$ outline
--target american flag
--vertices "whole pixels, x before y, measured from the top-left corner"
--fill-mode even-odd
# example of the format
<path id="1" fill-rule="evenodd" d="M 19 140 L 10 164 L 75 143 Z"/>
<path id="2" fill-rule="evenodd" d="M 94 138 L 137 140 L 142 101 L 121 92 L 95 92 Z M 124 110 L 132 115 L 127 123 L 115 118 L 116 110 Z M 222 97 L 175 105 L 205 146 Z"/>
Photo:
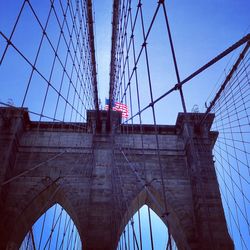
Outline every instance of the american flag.
<path id="1" fill-rule="evenodd" d="M 128 118 L 129 113 L 127 105 L 119 102 L 112 102 L 112 110 L 117 111 L 123 112 L 122 113 L 122 117 L 124 118 Z M 107 110 L 109 109 L 109 105 L 110 103 L 109 99 L 105 99 L 105 105 L 104 109 Z"/>

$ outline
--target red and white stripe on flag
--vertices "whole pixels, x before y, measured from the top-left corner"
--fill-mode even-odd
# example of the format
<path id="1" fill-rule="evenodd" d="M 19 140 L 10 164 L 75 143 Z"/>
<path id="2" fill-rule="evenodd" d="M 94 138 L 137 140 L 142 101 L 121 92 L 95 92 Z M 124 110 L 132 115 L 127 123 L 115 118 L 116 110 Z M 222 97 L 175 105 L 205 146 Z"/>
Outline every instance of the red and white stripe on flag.
<path id="1" fill-rule="evenodd" d="M 113 108 L 114 111 L 118 111 L 122 112 L 122 117 L 124 118 L 128 118 L 129 112 L 128 113 L 128 108 L 126 104 L 123 104 L 119 102 L 115 102 L 115 106 Z"/>

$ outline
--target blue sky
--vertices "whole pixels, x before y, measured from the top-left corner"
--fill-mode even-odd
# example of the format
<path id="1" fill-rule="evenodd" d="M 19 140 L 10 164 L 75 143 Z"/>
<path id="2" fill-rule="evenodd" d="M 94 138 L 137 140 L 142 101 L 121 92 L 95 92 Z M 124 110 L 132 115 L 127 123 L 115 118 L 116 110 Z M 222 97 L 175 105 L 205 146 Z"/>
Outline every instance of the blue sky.
<path id="1" fill-rule="evenodd" d="M 250 1 L 245 0 L 235 1 L 230 0 L 224 1 L 220 0 L 200 1 L 180 1 L 166 1 L 167 8 L 176 54 L 181 79 L 183 79 L 217 55 L 249 32 L 249 17 Z M 161 12 L 156 21 L 156 25 L 148 42 L 149 50 L 152 51 L 151 55 L 151 63 L 153 83 L 155 85 L 154 92 L 155 97 L 157 97 L 176 83 L 168 42 L 164 21 Z M 112 1 L 105 0 L 100 3 L 100 1 L 94 1 L 97 54 L 98 72 L 99 94 L 103 104 L 107 91 L 109 83 L 110 44 L 111 30 L 111 15 Z M 206 100 L 223 73 L 229 60 L 232 55 L 230 55 L 194 79 L 183 89 L 186 99 L 187 105 L 189 112 L 196 103 L 200 110 L 204 110 L 204 105 Z M 169 117 L 167 118 L 160 117 L 158 123 L 175 123 L 177 112 L 181 110 L 178 94 L 175 93 L 166 100 L 165 99 L 163 104 L 167 110 Z M 158 1 L 142 1 L 146 19 L 150 20 L 156 5 Z M 177 105 L 177 109 L 173 110 L 168 108 L 174 101 Z M 159 113 L 163 113 L 161 107 L 155 107 L 159 109 Z M 138 38 L 138 47 L 142 41 Z M 150 120 L 145 118 L 145 122 L 150 122 Z M 149 102 L 145 99 L 145 105 Z"/>
<path id="2" fill-rule="evenodd" d="M 238 40 L 249 31 L 249 15 L 250 1 L 246 0 L 232 1 L 234 0 L 178 1 L 166 1 L 167 8 L 181 80 Z M 98 68 L 98 89 L 100 99 L 103 105 L 106 97 L 108 98 L 111 33 L 112 0 L 97 0 L 93 1 L 95 21 L 95 35 L 96 53 Z M 154 96 L 156 98 L 175 84 L 176 80 L 171 59 L 165 26 L 161 13 L 160 13 L 148 42 L 150 57 Z M 11 47 L 7 53 L 0 69 L 0 79 L 2 86 L 0 98 L 5 103 L 10 97 L 16 106 L 20 106 L 30 73 L 30 68 Z M 192 109 L 194 105 L 198 105 L 200 110 L 204 110 L 205 101 L 222 75 L 232 55 L 230 55 L 194 79 L 183 88 L 188 110 Z M 15 44 L 30 60 L 34 61 L 41 33 L 40 29 L 30 11 L 26 8 L 20 20 L 13 38 Z M 16 17 L 21 6 L 21 1 L 16 2 L 4 0 L 0 2 L 0 20 L 1 30 L 9 37 Z M 158 115 L 158 123 L 175 123 L 177 112 L 182 110 L 178 93 L 176 92 L 155 106 L 159 113 L 166 112 L 167 116 Z M 24 106 L 32 107 L 33 111 L 41 113 L 41 100 L 44 95 L 46 86 L 40 76 L 35 74 Z M 51 49 L 46 41 L 38 58 L 37 66 L 48 79 L 52 63 Z M 46 2 L 32 2 L 44 25 L 50 4 Z M 57 94 L 53 91 L 49 91 L 48 101 L 45 107 L 45 114 L 52 118 L 55 107 L 53 101 Z M 51 18 L 48 33 L 55 45 L 59 32 L 55 18 Z M 157 1 L 143 1 L 146 23 L 151 17 Z M 58 64 L 56 64 L 52 80 L 54 85 L 58 90 L 61 74 Z M 2 55 L 6 41 L 0 36 L 0 52 Z M 151 123 L 150 115 L 146 111 L 143 123 Z M 63 109 L 58 111 L 57 119 L 63 120 Z M 149 103 L 146 92 L 142 102 L 144 106 Z M 66 96 L 68 86 L 64 83 L 62 91 Z M 142 82 L 145 74 L 142 68 L 139 74 Z M 59 52 L 65 51 L 65 45 L 61 44 Z M 139 37 L 137 44 L 138 48 L 142 45 Z M 60 100 L 59 105 L 64 106 L 63 100 Z M 37 97 L 36 103 L 33 97 L 35 93 Z M 171 103 L 175 102 L 175 108 L 173 109 Z M 65 119 L 70 121 L 70 114 Z M 137 1 L 131 1 L 135 5 Z M 64 60 L 63 53 L 60 54 Z M 70 96 L 74 95 L 70 91 Z M 11 63 L 11 59 L 15 64 Z"/>
<path id="3" fill-rule="evenodd" d="M 34 242 L 36 249 L 70 249 L 81 250 L 81 243 L 79 233 L 74 224 L 74 223 L 68 214 L 59 204 L 55 204 L 55 205 L 48 209 L 47 212 L 42 215 L 34 224 L 32 228 L 33 235 L 34 239 Z M 28 233 L 21 245 L 20 250 L 29 250 L 34 249 L 33 246 L 31 237 Z M 31 248 L 27 248 L 28 245 Z"/>

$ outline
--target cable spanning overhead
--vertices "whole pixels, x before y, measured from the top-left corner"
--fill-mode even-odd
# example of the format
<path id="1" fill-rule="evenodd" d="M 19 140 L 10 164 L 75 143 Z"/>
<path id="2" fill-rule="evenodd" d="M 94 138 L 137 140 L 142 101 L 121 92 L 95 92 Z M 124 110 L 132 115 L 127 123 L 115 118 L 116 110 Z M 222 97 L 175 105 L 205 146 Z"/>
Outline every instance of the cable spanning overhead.
<path id="1" fill-rule="evenodd" d="M 96 65 L 95 52 L 94 33 L 94 29 L 93 25 L 94 21 L 93 22 L 92 7 L 92 0 L 87 0 L 88 8 L 88 13 L 87 11 L 88 16 L 88 20 L 87 20 L 89 31 L 89 35 L 91 54 L 91 61 L 93 82 L 94 100 L 95 109 L 98 111 L 99 109 L 98 99 L 97 80 L 97 74 Z"/>
<path id="2" fill-rule="evenodd" d="M 115 86 L 116 68 L 116 62 L 117 56 L 116 52 L 117 46 L 117 39 L 119 27 L 119 19 L 120 5 L 120 1 L 118 0 L 117 1 L 113 1 L 113 10 L 112 29 L 111 48 L 111 54 L 110 73 L 110 83 L 109 98 L 111 102 L 114 98 L 113 97 L 114 88 Z"/>
<path id="3" fill-rule="evenodd" d="M 248 34 L 216 56 L 208 62 L 183 79 L 181 78 L 174 48 L 174 39 L 172 38 L 170 26 L 167 14 L 167 9 L 165 1 L 152 2 L 136 1 L 128 1 L 114 0 L 113 5 L 111 61 L 110 64 L 110 80 L 109 99 L 113 102 L 121 102 L 128 105 L 131 114 L 129 120 L 134 119 L 138 124 L 140 119 L 139 116 L 143 116 L 144 123 L 152 123 L 152 116 L 150 110 L 153 108 L 157 110 L 165 110 L 174 115 L 172 110 L 170 109 L 171 101 L 175 100 L 175 110 L 187 112 L 185 99 L 182 87 L 203 72 L 218 62 L 226 56 L 250 40 L 250 34 Z M 180 104 L 175 96 L 176 91 L 180 91 L 181 100 Z M 167 76 L 158 75 L 163 69 Z M 165 109 L 162 108 L 164 102 Z"/>
<path id="4" fill-rule="evenodd" d="M 207 111 L 215 113 L 215 121 L 212 129 L 219 131 L 219 136 L 215 145 L 214 150 L 215 165 L 224 207 L 227 219 L 228 227 L 237 249 L 249 249 L 250 223 L 250 201 L 249 197 L 250 183 L 250 104 L 250 52 L 249 50 L 250 42 L 248 42 L 239 57 L 230 71 L 226 76 L 224 81 L 215 96 L 211 101 Z M 206 119 L 205 115 L 202 121 Z"/>
<path id="5" fill-rule="evenodd" d="M 81 122 L 86 121 L 86 110 L 93 109 L 98 110 L 98 99 L 94 42 L 93 28 L 92 5 L 91 0 L 85 1 L 76 0 L 72 1 L 56 0 L 48 0 L 41 3 L 32 1 L 24 0 L 21 6 L 19 6 L 18 14 L 14 23 L 6 22 L 6 26 L 0 32 L 0 38 L 1 44 L 5 43 L 4 48 L 0 53 L 1 84 L 3 84 L 1 94 L 1 103 L 19 107 L 27 107 L 30 109 L 32 118 L 36 120 L 45 120 Z M 3 15 L 5 10 L 1 9 L 0 14 Z M 12 16 L 6 18 L 13 20 Z"/>

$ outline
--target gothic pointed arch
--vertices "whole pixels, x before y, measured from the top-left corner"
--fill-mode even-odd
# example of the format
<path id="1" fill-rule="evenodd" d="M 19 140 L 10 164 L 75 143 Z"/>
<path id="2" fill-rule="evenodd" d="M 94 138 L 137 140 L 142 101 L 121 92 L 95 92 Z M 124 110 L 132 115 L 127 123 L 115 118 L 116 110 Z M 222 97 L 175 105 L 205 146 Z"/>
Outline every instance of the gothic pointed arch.
<path id="1" fill-rule="evenodd" d="M 120 238 L 120 236 L 124 230 L 129 221 L 133 216 L 137 212 L 145 205 L 154 211 L 167 227 L 170 231 L 173 238 L 177 245 L 178 249 L 191 249 L 190 243 L 188 238 L 190 233 L 185 225 L 188 221 L 194 219 L 189 217 L 184 218 L 185 212 L 180 213 L 180 211 L 177 211 L 182 209 L 176 201 L 171 193 L 167 191 L 166 193 L 167 203 L 167 211 L 168 215 L 164 217 L 164 204 L 161 191 L 151 185 L 146 188 L 143 188 L 134 198 L 130 203 L 123 217 L 119 230 L 118 234 Z M 119 237 L 117 241 L 118 243 Z"/>
<path id="2" fill-rule="evenodd" d="M 23 240 L 36 221 L 49 209 L 56 204 L 58 204 L 63 208 L 73 221 L 79 233 L 81 238 L 82 238 L 79 221 L 75 212 L 71 204 L 70 200 L 68 200 L 60 186 L 55 183 L 53 183 L 43 191 L 36 196 L 19 214 L 16 218 L 15 224 L 14 224 L 7 240 L 7 249 L 19 249 Z"/>

